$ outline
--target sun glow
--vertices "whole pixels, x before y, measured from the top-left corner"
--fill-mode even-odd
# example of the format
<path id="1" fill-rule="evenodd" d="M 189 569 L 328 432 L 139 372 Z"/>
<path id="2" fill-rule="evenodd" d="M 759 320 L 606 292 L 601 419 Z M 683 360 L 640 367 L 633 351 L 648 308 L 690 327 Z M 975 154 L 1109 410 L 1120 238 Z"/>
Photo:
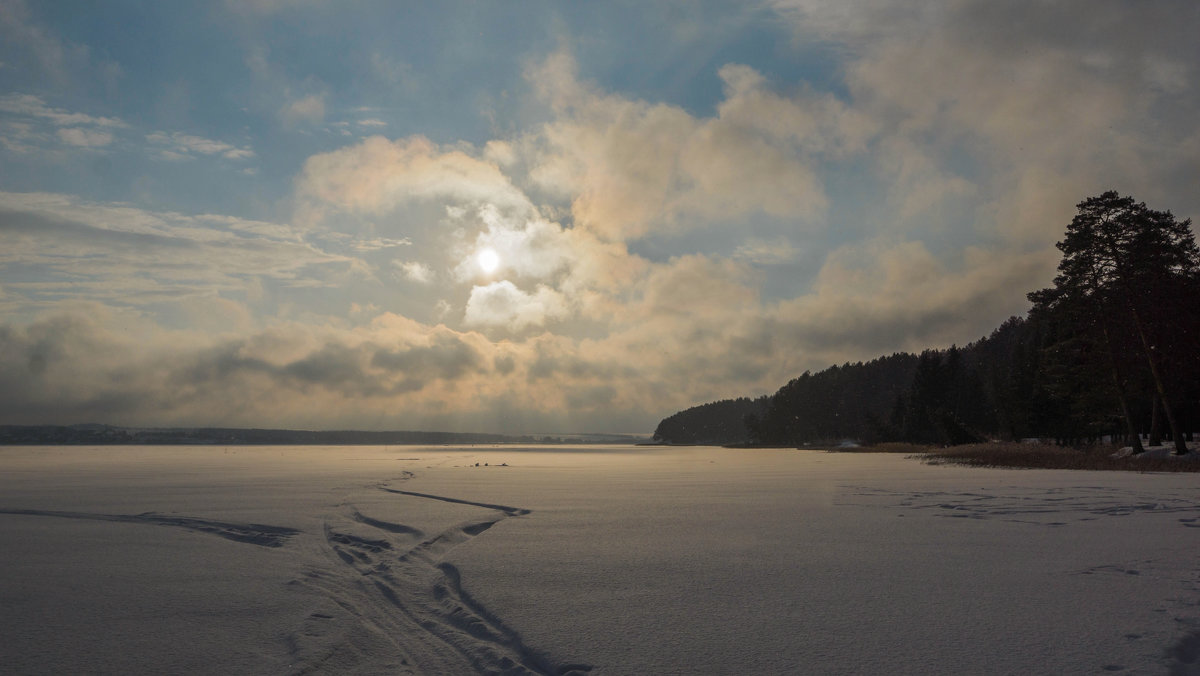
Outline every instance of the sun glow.
<path id="1" fill-rule="evenodd" d="M 496 271 L 500 265 L 500 256 L 492 249 L 488 248 L 481 251 L 477 254 L 476 259 L 481 270 L 486 274 L 490 274 Z"/>

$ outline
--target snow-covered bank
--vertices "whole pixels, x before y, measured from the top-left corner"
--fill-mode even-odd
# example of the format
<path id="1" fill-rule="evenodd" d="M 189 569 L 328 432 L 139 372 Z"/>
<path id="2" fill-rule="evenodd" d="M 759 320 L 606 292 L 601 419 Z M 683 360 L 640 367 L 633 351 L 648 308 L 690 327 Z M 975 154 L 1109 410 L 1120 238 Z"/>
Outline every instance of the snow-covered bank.
<path id="1" fill-rule="evenodd" d="M 1200 487 L 1194 476 L 931 467 L 899 456 L 701 448 L 484 449 L 339 447 L 335 448 L 0 448 L 0 662 L 15 673 L 470 673 L 486 671 L 612 674 L 651 673 L 1161 673 L 1200 658 L 1200 564 L 1194 556 L 1200 532 Z"/>
<path id="2" fill-rule="evenodd" d="M 1134 454 L 1132 446 L 1123 447 L 1113 454 L 1113 458 L 1128 458 L 1136 460 L 1167 460 L 1196 461 L 1200 458 L 1199 446 L 1195 443 L 1186 443 L 1188 453 L 1176 455 L 1174 445 L 1143 446 L 1143 452 Z"/>

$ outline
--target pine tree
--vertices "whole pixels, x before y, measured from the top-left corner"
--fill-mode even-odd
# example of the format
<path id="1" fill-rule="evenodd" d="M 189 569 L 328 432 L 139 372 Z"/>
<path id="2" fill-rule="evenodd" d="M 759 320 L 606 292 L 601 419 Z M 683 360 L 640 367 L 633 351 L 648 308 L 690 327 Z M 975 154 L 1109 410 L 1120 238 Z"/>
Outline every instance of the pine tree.
<path id="1" fill-rule="evenodd" d="M 1135 452 L 1142 452 L 1131 399 L 1131 384 L 1137 380 L 1126 357 L 1123 336 L 1134 336 L 1142 354 L 1142 365 L 1147 371 L 1171 431 L 1177 454 L 1186 452 L 1185 442 L 1175 416 L 1167 381 L 1163 377 L 1162 363 L 1180 358 L 1177 354 L 1163 355 L 1163 351 L 1174 346 L 1167 338 L 1171 328 L 1172 295 L 1181 286 L 1192 286 L 1200 276 L 1200 258 L 1188 220 L 1179 223 L 1170 213 L 1148 209 L 1145 204 L 1111 191 L 1081 202 L 1063 240 L 1057 244 L 1063 255 L 1053 287 L 1029 294 L 1034 310 L 1050 313 L 1074 327 L 1077 336 L 1087 337 L 1104 355 L 1111 381 Z"/>

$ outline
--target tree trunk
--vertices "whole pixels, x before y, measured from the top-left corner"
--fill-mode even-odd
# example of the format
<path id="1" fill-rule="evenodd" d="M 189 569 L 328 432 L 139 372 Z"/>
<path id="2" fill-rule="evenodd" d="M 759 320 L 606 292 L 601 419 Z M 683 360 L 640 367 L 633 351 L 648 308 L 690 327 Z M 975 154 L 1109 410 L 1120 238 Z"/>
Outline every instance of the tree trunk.
<path id="1" fill-rule="evenodd" d="M 1150 369 L 1157 392 L 1170 429 L 1175 449 L 1174 454 L 1182 455 L 1187 453 L 1187 445 L 1177 424 L 1160 375 L 1156 357 L 1156 351 L 1147 338 L 1136 308 L 1131 302 L 1130 307 L 1138 334 L 1145 350 Z"/>
<path id="2" fill-rule="evenodd" d="M 1140 437 L 1135 427 L 1125 394 L 1124 383 L 1121 377 L 1106 321 L 1102 319 L 1101 324 L 1105 341 L 1106 352 L 1109 359 L 1113 381 L 1132 447 L 1133 454 L 1141 454 L 1144 450 Z"/>
<path id="3" fill-rule="evenodd" d="M 1152 397 L 1152 411 L 1151 422 L 1148 445 L 1152 447 L 1162 445 L 1162 428 L 1160 412 L 1162 406 L 1160 397 L 1155 393 Z"/>

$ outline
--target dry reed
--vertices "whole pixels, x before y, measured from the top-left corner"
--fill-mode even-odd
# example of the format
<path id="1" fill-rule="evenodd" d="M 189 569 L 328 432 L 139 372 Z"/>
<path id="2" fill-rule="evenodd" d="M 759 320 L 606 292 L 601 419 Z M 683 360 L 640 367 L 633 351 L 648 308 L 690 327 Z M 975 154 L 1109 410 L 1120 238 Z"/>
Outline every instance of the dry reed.
<path id="1" fill-rule="evenodd" d="M 982 467 L 1095 470 L 1150 472 L 1200 472 L 1200 455 L 1194 451 L 1183 457 L 1112 457 L 1118 449 L 1110 445 L 1100 445 L 1078 448 L 1036 443 L 993 442 L 938 448 L 927 448 L 913 455 L 930 464 L 955 464 Z"/>

